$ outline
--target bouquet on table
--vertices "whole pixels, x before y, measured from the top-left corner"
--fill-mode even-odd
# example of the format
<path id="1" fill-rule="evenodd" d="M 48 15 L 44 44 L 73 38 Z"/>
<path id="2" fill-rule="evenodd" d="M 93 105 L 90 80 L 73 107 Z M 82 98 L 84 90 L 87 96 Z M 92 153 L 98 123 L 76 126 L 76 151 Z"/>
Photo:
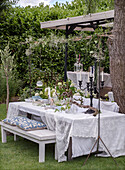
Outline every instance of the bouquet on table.
<path id="1" fill-rule="evenodd" d="M 56 94 L 59 100 L 61 100 L 65 99 L 66 101 L 66 98 L 71 98 L 72 100 L 74 93 L 75 95 L 76 89 L 76 88 L 72 82 L 70 81 L 72 80 L 69 80 L 65 82 L 58 82 L 58 83 L 56 87 Z"/>

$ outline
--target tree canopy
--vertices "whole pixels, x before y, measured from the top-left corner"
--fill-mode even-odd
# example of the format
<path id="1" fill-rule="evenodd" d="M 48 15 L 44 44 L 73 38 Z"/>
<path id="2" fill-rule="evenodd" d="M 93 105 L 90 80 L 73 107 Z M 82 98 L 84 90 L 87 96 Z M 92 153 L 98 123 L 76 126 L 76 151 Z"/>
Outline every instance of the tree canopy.
<path id="1" fill-rule="evenodd" d="M 16 4 L 16 2 L 19 0 L 1 0 L 0 3 L 0 11 L 7 10 L 8 10 L 10 6 Z"/>

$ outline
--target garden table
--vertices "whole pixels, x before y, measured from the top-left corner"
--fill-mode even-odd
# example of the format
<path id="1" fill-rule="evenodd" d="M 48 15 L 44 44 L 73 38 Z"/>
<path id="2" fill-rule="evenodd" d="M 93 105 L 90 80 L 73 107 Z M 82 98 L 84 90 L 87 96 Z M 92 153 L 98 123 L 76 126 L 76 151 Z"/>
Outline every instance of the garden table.
<path id="1" fill-rule="evenodd" d="M 67 71 L 67 75 L 68 79 L 72 80 L 76 87 L 78 88 L 79 86 L 80 75 L 81 73 L 82 87 L 83 89 L 87 87 L 88 77 L 88 73 L 90 72 L 80 72 L 82 73 L 78 72 Z M 111 83 L 110 74 L 106 73 L 104 73 L 104 87 L 112 87 Z"/>
<path id="2" fill-rule="evenodd" d="M 11 117 L 15 115 L 19 115 L 22 111 L 26 113 L 32 114 L 38 116 L 40 116 L 42 120 L 47 126 L 47 128 L 51 130 L 56 131 L 56 138 L 58 157 L 58 162 L 66 161 L 67 159 L 65 155 L 65 151 L 67 151 L 69 144 L 70 138 L 72 138 L 72 158 L 79 156 L 88 154 L 89 153 L 92 146 L 97 138 L 98 132 L 98 116 L 95 117 L 89 114 L 82 113 L 80 109 L 75 113 L 67 113 L 64 111 L 57 112 L 56 113 L 54 109 L 47 109 L 44 107 L 33 105 L 33 103 L 23 102 L 14 102 L 9 104 L 9 107 L 7 117 Z M 125 155 L 125 121 L 125 115 L 123 114 L 105 110 L 102 110 L 100 115 L 101 119 L 101 137 L 104 142 L 114 157 Z M 102 156 L 109 156 L 106 149 L 105 148 L 100 141 L 100 149 L 104 151 L 104 155 L 102 152 Z"/>

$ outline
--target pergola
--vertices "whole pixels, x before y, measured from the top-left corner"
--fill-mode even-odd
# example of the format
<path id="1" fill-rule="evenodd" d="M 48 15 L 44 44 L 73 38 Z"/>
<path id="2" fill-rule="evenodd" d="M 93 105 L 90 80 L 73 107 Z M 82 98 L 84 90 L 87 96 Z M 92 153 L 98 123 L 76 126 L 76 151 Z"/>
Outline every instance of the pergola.
<path id="1" fill-rule="evenodd" d="M 105 27 L 104 26 L 104 24 L 112 22 L 114 18 L 114 10 L 109 10 L 111 11 L 108 11 L 97 13 L 87 15 L 83 16 L 85 15 L 74 17 L 69 17 L 65 19 L 56 20 L 43 22 L 39 23 L 41 24 L 41 29 L 52 29 L 65 30 L 66 32 L 66 39 L 68 39 L 68 35 L 74 30 L 83 31 L 93 31 L 99 26 Z M 65 58 L 64 75 L 64 81 L 66 81 L 67 77 L 67 57 L 68 45 L 66 42 L 65 47 Z"/>

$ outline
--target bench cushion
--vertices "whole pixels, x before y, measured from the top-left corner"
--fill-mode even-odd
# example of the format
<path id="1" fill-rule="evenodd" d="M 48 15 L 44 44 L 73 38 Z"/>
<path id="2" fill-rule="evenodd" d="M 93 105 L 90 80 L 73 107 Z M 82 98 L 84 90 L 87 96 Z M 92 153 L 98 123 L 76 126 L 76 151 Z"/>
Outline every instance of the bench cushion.
<path id="1" fill-rule="evenodd" d="M 8 118 L 4 119 L 3 122 L 11 125 L 17 126 L 22 129 L 25 130 L 32 130 L 45 129 L 46 127 L 46 125 L 44 123 L 29 119 L 25 117 L 17 116 L 16 117 Z"/>
<path id="2" fill-rule="evenodd" d="M 28 121 L 20 122 L 18 125 L 18 127 L 24 130 L 32 130 L 45 129 L 46 127 L 46 125 L 40 122 L 33 120 L 26 120 Z"/>
<path id="3" fill-rule="evenodd" d="M 5 118 L 3 121 L 3 122 L 8 124 L 11 125 L 15 126 L 19 124 L 19 122 L 22 122 L 27 120 L 29 118 L 18 116 L 14 116 L 16 117 L 9 118 Z"/>

